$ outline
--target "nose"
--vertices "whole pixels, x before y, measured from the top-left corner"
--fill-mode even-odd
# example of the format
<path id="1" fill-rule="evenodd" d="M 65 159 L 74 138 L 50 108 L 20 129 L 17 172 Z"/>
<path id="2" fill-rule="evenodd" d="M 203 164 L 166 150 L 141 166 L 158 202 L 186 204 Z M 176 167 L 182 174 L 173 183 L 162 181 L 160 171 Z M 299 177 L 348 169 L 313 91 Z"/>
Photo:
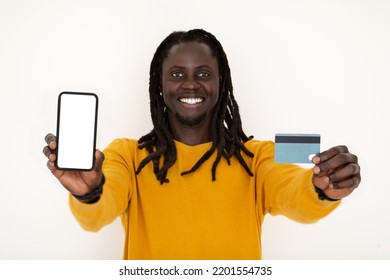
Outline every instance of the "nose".
<path id="1" fill-rule="evenodd" d="M 181 85 L 182 89 L 188 90 L 192 90 L 191 91 L 200 89 L 201 86 L 199 82 L 195 79 L 191 77 L 187 77 L 183 82 Z"/>

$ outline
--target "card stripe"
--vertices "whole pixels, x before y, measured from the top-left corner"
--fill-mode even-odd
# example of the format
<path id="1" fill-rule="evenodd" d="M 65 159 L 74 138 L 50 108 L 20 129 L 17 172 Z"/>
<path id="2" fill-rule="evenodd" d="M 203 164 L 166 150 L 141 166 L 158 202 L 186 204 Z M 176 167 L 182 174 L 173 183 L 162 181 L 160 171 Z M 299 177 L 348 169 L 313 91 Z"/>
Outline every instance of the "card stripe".
<path id="1" fill-rule="evenodd" d="M 320 136 L 280 136 L 276 135 L 275 138 L 275 142 L 278 143 L 320 143 Z"/>

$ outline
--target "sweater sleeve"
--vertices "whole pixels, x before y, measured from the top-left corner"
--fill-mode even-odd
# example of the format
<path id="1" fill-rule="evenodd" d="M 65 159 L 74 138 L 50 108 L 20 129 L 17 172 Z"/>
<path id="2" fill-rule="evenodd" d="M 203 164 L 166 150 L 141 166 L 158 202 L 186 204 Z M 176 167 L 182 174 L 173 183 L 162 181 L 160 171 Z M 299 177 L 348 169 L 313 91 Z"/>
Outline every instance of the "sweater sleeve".
<path id="1" fill-rule="evenodd" d="M 326 201 L 319 199 L 312 182 L 313 171 L 310 169 L 306 169 L 294 164 L 280 164 L 274 162 L 274 143 L 269 141 L 259 146 L 258 155 L 255 161 L 256 179 L 257 199 L 261 201 L 258 207 L 263 216 L 268 213 L 272 215 L 283 215 L 295 221 L 303 223 L 312 223 L 327 215 L 335 209 L 340 203 L 340 201 L 336 202 Z"/>
<path id="2" fill-rule="evenodd" d="M 104 151 L 105 159 L 103 165 L 103 170 L 106 180 L 103 188 L 103 192 L 99 200 L 95 203 L 89 204 L 83 203 L 79 201 L 71 195 L 69 201 L 71 210 L 76 219 L 83 228 L 88 231 L 98 231 L 104 226 L 111 223 L 128 208 L 131 198 L 132 190 L 136 183 L 133 151 L 136 144 L 134 141 L 127 139 L 116 139 Z"/>

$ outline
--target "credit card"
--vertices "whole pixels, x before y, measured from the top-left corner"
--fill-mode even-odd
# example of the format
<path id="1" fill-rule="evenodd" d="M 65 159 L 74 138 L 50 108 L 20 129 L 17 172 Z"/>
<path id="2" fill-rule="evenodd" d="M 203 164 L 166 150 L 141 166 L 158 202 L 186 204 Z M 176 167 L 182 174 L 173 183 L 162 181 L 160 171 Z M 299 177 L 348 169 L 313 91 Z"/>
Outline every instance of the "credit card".
<path id="1" fill-rule="evenodd" d="M 311 160 L 313 156 L 320 152 L 320 134 L 288 134 L 277 133 L 275 136 L 275 151 L 274 158 L 276 163 L 312 163 Z"/>

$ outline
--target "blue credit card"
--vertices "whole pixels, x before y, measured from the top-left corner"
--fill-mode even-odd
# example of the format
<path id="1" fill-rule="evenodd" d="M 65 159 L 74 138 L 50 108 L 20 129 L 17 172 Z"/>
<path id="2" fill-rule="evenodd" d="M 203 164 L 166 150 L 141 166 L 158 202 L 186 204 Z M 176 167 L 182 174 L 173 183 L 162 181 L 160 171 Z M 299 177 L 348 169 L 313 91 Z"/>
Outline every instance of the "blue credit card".
<path id="1" fill-rule="evenodd" d="M 311 160 L 314 155 L 320 152 L 320 134 L 283 134 L 279 133 L 275 135 L 275 152 L 274 157 L 276 163 L 312 163 Z"/>

